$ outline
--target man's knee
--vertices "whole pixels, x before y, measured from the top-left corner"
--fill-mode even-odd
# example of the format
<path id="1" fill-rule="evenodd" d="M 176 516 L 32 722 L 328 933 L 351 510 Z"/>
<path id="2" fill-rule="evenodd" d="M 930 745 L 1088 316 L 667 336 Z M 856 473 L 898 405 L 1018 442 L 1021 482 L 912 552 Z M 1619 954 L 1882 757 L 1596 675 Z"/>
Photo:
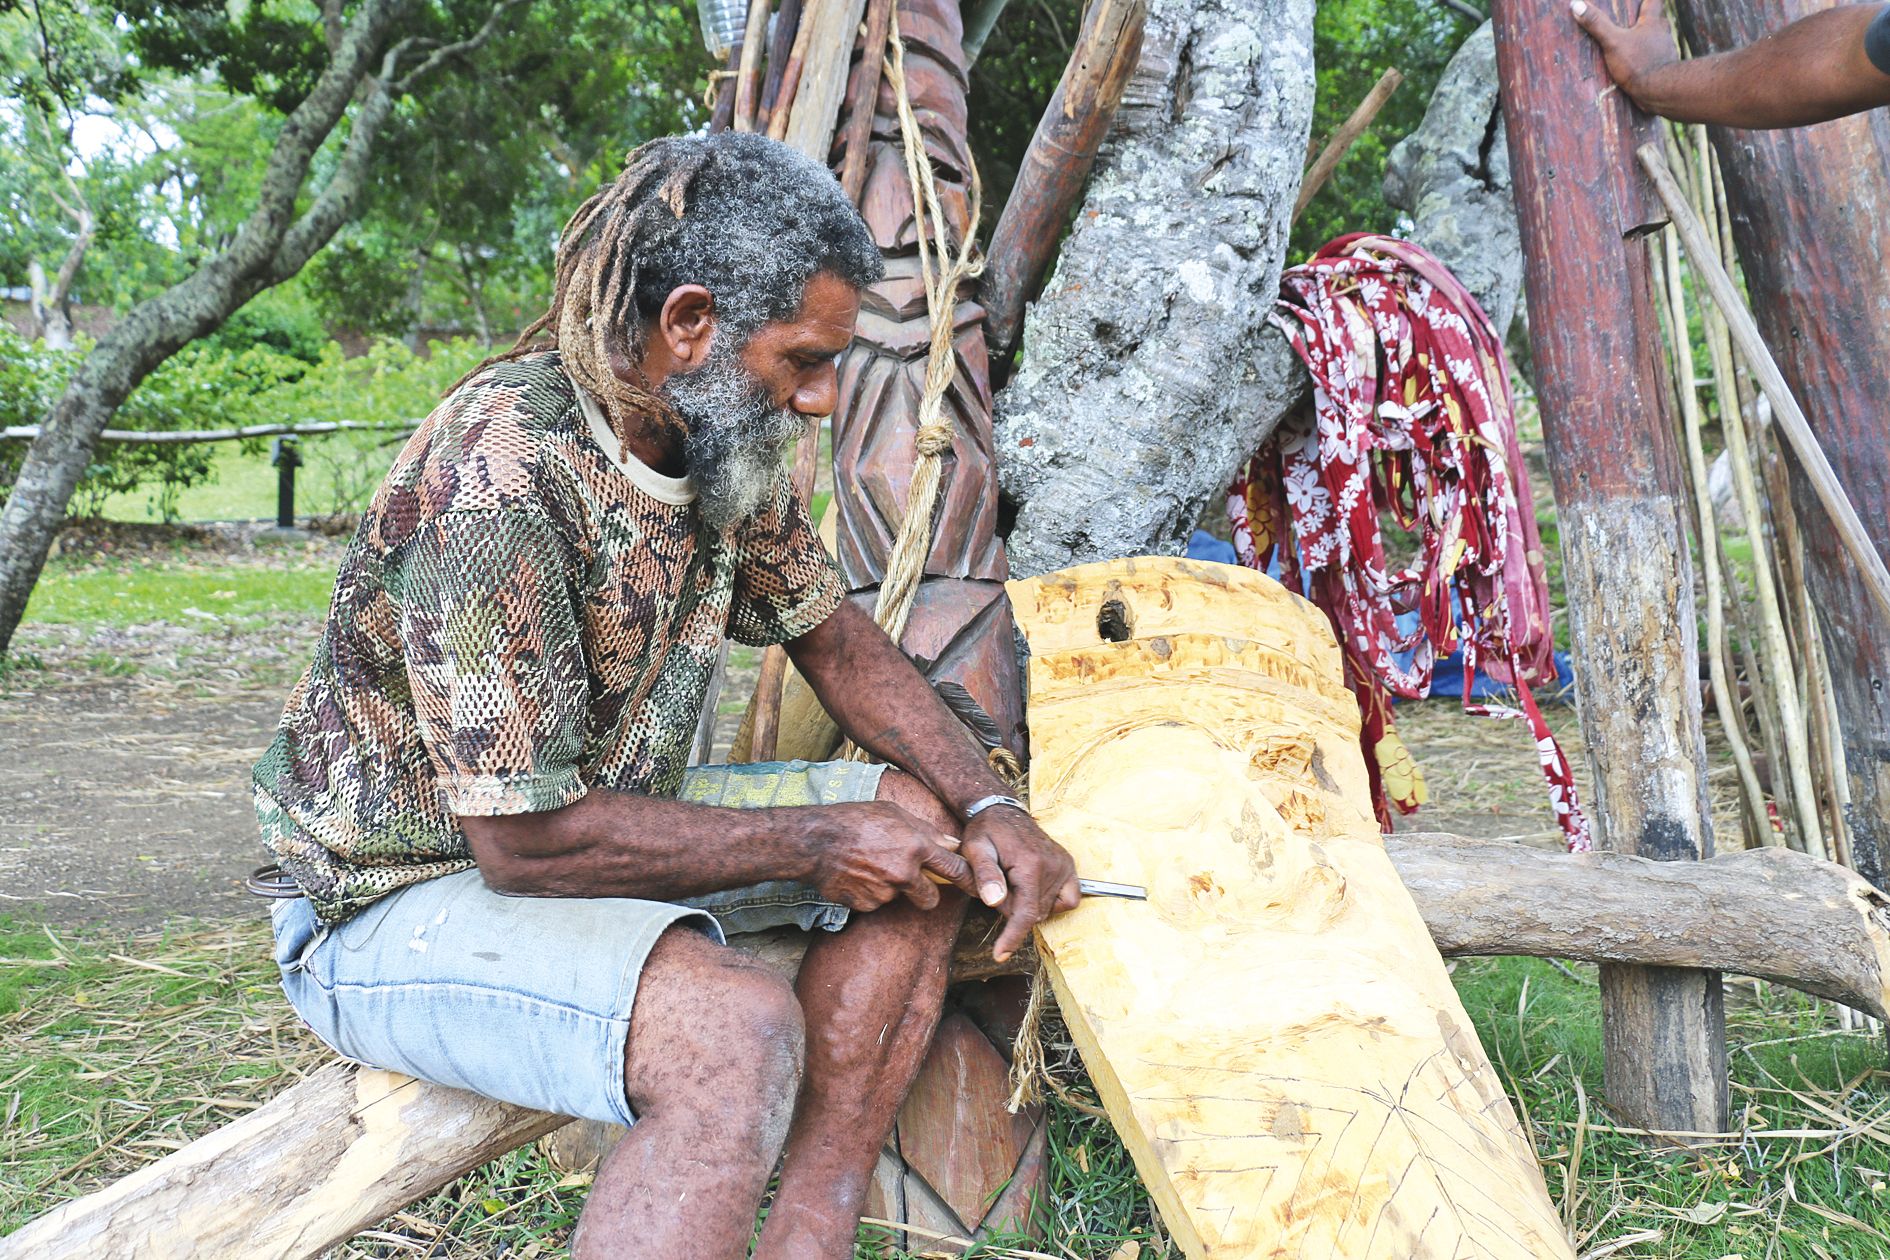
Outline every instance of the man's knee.
<path id="1" fill-rule="evenodd" d="M 641 1115 L 669 1106 L 718 1111 L 731 1123 L 752 1122 L 770 1160 L 784 1138 L 800 1083 L 805 1050 L 805 1033 L 801 1008 L 788 979 L 765 964 L 685 929 L 670 929 L 653 949 L 637 1001 L 626 1056 L 626 1092 L 632 1109 Z"/>
<path id="2" fill-rule="evenodd" d="M 946 808 L 920 780 L 898 769 L 889 767 L 882 773 L 876 794 L 877 800 L 896 805 L 928 824 L 954 836 L 960 832 L 961 824 L 956 815 Z"/>

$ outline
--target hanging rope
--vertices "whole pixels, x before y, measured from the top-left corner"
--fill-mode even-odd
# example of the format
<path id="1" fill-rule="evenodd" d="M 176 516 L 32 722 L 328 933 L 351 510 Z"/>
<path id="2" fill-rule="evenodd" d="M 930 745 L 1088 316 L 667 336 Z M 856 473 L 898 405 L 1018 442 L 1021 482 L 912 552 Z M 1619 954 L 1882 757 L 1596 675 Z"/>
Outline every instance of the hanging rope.
<path id="1" fill-rule="evenodd" d="M 931 163 L 908 94 L 897 12 L 890 19 L 885 76 L 896 100 L 903 156 L 914 205 L 915 233 L 930 326 L 930 340 L 915 441 L 917 455 L 898 533 L 890 550 L 875 606 L 875 620 L 895 643 L 900 642 L 918 592 L 932 540 L 933 516 L 942 479 L 943 456 L 952 449 L 953 427 L 942 403 L 956 374 L 955 314 L 960 286 L 982 273 L 983 260 L 973 256 L 982 189 L 973 163 L 969 221 L 955 252 L 952 248 L 950 228 L 941 208 Z M 864 760 L 869 756 L 849 741 L 841 753 L 845 759 Z"/>

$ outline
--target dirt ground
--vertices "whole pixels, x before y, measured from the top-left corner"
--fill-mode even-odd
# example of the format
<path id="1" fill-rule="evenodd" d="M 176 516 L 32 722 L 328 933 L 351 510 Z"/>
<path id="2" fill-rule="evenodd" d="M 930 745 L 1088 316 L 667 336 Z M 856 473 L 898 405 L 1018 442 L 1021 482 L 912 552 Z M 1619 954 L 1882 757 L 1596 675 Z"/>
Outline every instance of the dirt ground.
<path id="1" fill-rule="evenodd" d="M 320 626 L 313 616 L 285 616 L 240 630 L 159 624 L 125 629 L 26 625 L 16 646 L 44 663 L 0 683 L 0 914 L 56 924 L 92 924 L 114 930 L 147 930 L 175 917 L 220 918 L 260 915 L 263 904 L 243 891 L 244 875 L 267 859 L 258 842 L 248 792 L 248 769 L 270 738 L 288 691 L 311 654 Z M 1400 825 L 1405 829 L 1450 831 L 1549 846 L 1558 842 L 1532 743 L 1520 723 L 1467 718 L 1450 701 L 1401 706 L 1400 729 L 1427 775 L 1433 804 Z M 1574 709 L 1553 705 L 1548 714 L 1586 786 L 1586 773 Z M 726 696 L 745 696 L 753 681 L 735 670 Z M 725 712 L 717 744 L 725 750 L 737 718 Z"/>

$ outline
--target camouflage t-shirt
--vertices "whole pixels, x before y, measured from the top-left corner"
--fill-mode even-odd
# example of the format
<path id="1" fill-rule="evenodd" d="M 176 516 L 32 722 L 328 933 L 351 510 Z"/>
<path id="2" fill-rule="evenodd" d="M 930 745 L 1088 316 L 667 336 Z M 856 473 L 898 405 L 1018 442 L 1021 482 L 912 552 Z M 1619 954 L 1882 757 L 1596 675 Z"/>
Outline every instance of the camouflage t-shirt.
<path id="1" fill-rule="evenodd" d="M 625 457 L 595 402 L 574 387 L 554 351 L 492 366 L 456 390 L 420 425 L 379 488 L 346 554 L 315 658 L 293 691 L 273 741 L 253 770 L 255 797 L 265 843 L 331 925 L 402 886 L 474 866 L 456 817 L 552 810 L 578 800 L 591 785 L 652 795 L 674 795 L 685 767 L 710 676 L 725 636 L 753 646 L 785 641 L 813 629 L 839 606 L 843 585 L 784 474 L 768 507 L 718 535 L 701 525 L 692 485 Z"/>

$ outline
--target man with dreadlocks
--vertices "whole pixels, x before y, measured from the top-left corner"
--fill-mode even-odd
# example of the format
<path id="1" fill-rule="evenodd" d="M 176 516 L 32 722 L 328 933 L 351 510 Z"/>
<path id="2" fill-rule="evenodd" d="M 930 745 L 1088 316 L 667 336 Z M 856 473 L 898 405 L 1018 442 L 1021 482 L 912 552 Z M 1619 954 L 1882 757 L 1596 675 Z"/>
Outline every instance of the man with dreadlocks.
<path id="1" fill-rule="evenodd" d="M 272 918 L 288 998 L 325 1041 L 349 1057 L 522 1105 L 634 1126 L 601 1168 L 572 1246 L 579 1257 L 740 1257 L 778 1157 L 781 1178 L 755 1255 L 776 1260 L 849 1256 L 871 1168 L 936 1026 L 952 940 L 969 893 L 1005 914 L 995 953 L 1008 957 L 1043 916 L 1077 903 L 1073 863 L 1018 807 L 920 675 L 844 590 L 782 470 L 783 446 L 836 403 L 836 365 L 881 259 L 865 227 L 827 170 L 776 142 L 730 133 L 653 141 L 632 153 L 622 176 L 579 208 L 560 237 L 552 305 L 515 346 L 459 383 L 409 440 L 372 502 L 342 564 L 322 640 L 253 776 L 264 838 L 289 880 Z M 846 734 L 896 769 L 856 762 L 684 768 L 723 637 L 785 648 Z M 791 924 L 817 931 L 794 986 L 721 943 L 723 934 Z"/>

